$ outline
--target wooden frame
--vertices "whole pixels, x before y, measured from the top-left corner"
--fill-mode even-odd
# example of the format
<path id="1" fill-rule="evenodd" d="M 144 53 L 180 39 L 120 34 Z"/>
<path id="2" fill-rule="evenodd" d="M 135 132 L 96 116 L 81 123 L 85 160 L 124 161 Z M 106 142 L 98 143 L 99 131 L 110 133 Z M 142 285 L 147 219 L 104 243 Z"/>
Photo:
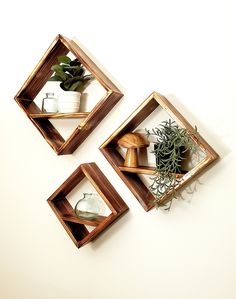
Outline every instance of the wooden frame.
<path id="1" fill-rule="evenodd" d="M 61 223 L 77 247 L 81 247 L 95 238 L 129 209 L 128 207 L 95 163 L 87 163 L 85 164 L 81 164 L 61 186 L 51 195 L 47 201 Z M 110 215 L 106 217 L 104 216 L 100 216 L 94 220 L 84 220 L 77 217 L 72 207 L 66 197 L 84 178 L 87 178 L 94 187 L 98 193 L 103 199 L 111 211 Z M 90 232 L 87 229 L 85 225 L 95 226 L 95 229 Z"/>
<path id="2" fill-rule="evenodd" d="M 133 193 L 145 210 L 148 211 L 154 207 L 153 202 L 155 198 L 144 184 L 138 175 L 139 174 L 148 174 L 153 175 L 155 174 L 154 167 L 148 167 L 142 166 L 135 168 L 123 167 L 124 159 L 116 149 L 117 147 L 117 142 L 121 136 L 134 130 L 160 105 L 180 126 L 192 132 L 196 131 L 191 125 L 164 96 L 154 91 L 113 134 L 101 145 L 100 149 L 101 151 L 122 179 Z M 205 154 L 205 158 L 196 166 L 185 174 L 181 175 L 182 179 L 175 189 L 177 191 L 191 182 L 219 157 L 217 153 L 213 149 L 198 133 L 193 138 L 196 143 Z M 162 205 L 168 202 L 173 194 L 173 192 L 170 192 L 163 196 L 157 204 Z"/>
<path id="3" fill-rule="evenodd" d="M 123 95 L 121 92 L 81 48 L 77 43 L 61 35 L 58 35 L 45 53 L 40 61 L 15 97 L 16 101 L 26 114 L 31 121 L 43 136 L 48 143 L 58 155 L 70 154 L 74 152 L 77 148 L 88 136 L 121 98 Z M 100 83 L 107 92 L 104 96 L 89 113 L 85 113 L 49 114 L 44 114 L 37 106 L 34 102 L 35 97 L 46 83 L 52 74 L 51 66 L 57 62 L 57 57 L 61 55 L 66 55 L 70 50 L 82 63 L 85 67 Z M 48 119 L 51 118 L 69 118 L 83 118 L 83 120 L 66 141 Z"/>

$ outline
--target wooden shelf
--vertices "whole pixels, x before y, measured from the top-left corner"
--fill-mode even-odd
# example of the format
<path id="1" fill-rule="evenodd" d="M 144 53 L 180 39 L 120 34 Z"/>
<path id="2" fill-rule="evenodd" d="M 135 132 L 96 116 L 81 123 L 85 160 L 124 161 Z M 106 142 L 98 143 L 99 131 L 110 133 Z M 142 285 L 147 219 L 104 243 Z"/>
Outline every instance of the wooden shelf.
<path id="1" fill-rule="evenodd" d="M 98 218 L 92 220 L 84 219 L 79 218 L 74 215 L 66 214 L 68 215 L 63 215 L 62 218 L 64 221 L 68 221 L 70 222 L 82 224 L 91 226 L 95 226 L 95 227 L 101 224 L 106 218 L 107 217 L 101 216 L 101 215 L 97 217 Z"/>
<path id="2" fill-rule="evenodd" d="M 78 113 L 44 113 L 30 114 L 30 117 L 34 119 L 41 118 L 49 119 L 50 118 L 56 119 L 69 118 L 85 118 L 91 113 L 87 112 L 80 112 Z"/>
<path id="3" fill-rule="evenodd" d="M 153 175 L 157 175 L 159 174 L 155 171 L 155 167 L 144 166 L 140 166 L 136 168 L 131 167 L 119 166 L 119 169 L 124 172 L 136 173 L 139 174 Z M 184 174 L 177 174 L 177 178 L 180 178 L 184 176 Z"/>
<path id="4" fill-rule="evenodd" d="M 58 35 L 45 53 L 40 61 L 19 91 L 15 97 L 15 100 L 44 138 L 57 154 L 59 155 L 72 154 L 78 147 L 90 134 L 121 98 L 123 95 L 119 89 L 114 84 L 101 70 L 75 41 L 69 39 L 61 35 Z M 105 93 L 102 98 L 89 113 L 67 114 L 42 114 L 42 112 L 33 101 L 54 72 L 50 69 L 57 61 L 57 57 L 63 55 L 67 55 L 70 51 L 84 66 L 105 89 Z M 78 126 L 66 141 L 48 119 L 51 118 L 71 118 L 85 118 L 81 127 L 78 121 Z"/>
<path id="5" fill-rule="evenodd" d="M 80 247 L 94 239 L 116 220 L 126 212 L 128 211 L 128 207 L 95 163 L 89 163 L 80 165 L 62 185 L 49 197 L 48 202 L 50 206 L 65 229 L 77 247 Z M 87 220 L 78 218 L 66 197 L 84 178 L 87 178 L 102 198 L 111 211 L 110 215 L 106 216 L 100 216 L 93 220 Z M 89 232 L 85 225 L 96 227 L 93 230 Z"/>
<path id="6" fill-rule="evenodd" d="M 139 177 L 139 174 L 147 174 L 152 175 L 155 173 L 153 168 L 141 166 L 137 168 L 130 168 L 124 167 L 124 159 L 117 150 L 117 141 L 125 134 L 134 131 L 157 107 L 161 106 L 169 115 L 173 119 L 180 125 L 178 126 L 185 128 L 191 132 L 195 132 L 195 129 L 190 124 L 177 110 L 166 98 L 157 92 L 153 92 L 133 113 L 100 147 L 101 151 L 113 167 L 117 173 L 122 179 L 133 193 L 146 212 L 154 207 L 153 201 L 154 203 L 155 198 Z M 179 190 L 191 182 L 206 170 L 208 166 L 212 164 L 219 156 L 214 150 L 199 134 L 195 134 L 193 138 L 194 141 L 205 154 L 205 158 L 189 171 L 180 175 L 181 180 L 176 187 L 175 191 Z M 159 205 L 163 205 L 168 202 L 173 194 L 173 192 L 169 192 L 162 197 L 158 202 Z"/>

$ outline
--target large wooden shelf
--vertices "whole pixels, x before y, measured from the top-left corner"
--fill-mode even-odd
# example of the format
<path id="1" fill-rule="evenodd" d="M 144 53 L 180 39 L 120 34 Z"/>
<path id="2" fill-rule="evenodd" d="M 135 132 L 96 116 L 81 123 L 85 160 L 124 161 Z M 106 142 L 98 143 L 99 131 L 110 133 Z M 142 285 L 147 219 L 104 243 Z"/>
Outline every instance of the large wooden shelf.
<path id="1" fill-rule="evenodd" d="M 125 134 L 133 131 L 159 106 L 167 112 L 171 118 L 177 122 L 179 126 L 185 128 L 191 132 L 195 132 L 195 129 L 190 124 L 177 110 L 166 98 L 157 92 L 153 92 L 132 114 L 105 142 L 101 145 L 100 150 L 113 167 L 117 173 L 133 193 L 144 209 L 148 211 L 154 207 L 154 203 L 155 198 L 138 175 L 142 174 L 153 175 L 155 174 L 154 168 L 140 166 L 137 168 L 130 168 L 124 167 L 124 159 L 118 151 L 117 148 L 117 141 Z M 190 183 L 206 170 L 219 156 L 214 150 L 199 134 L 194 134 L 193 139 L 194 141 L 205 155 L 205 158 L 190 170 L 183 174 L 177 174 L 180 180 L 175 188 L 175 192 L 179 190 Z M 162 197 L 158 202 L 158 205 L 163 205 L 171 199 L 173 192 L 169 192 Z"/>
<path id="2" fill-rule="evenodd" d="M 76 42 L 61 35 L 58 35 L 45 53 L 40 61 L 21 88 L 15 97 L 15 100 L 44 138 L 57 154 L 59 155 L 72 154 L 78 147 L 82 143 L 122 97 L 123 95 L 119 89 L 115 85 L 93 61 Z M 91 73 L 94 77 L 102 86 L 105 90 L 105 94 L 90 112 L 86 112 L 66 114 L 43 114 L 34 101 L 36 97 L 51 76 L 53 72 L 51 68 L 57 61 L 57 56 L 66 55 L 70 52 L 83 64 L 87 71 Z M 63 118 L 84 118 L 83 125 L 78 122 L 78 126 L 66 141 L 48 119 L 51 118 Z"/>
<path id="3" fill-rule="evenodd" d="M 120 196 L 95 163 L 87 163 L 79 166 L 63 184 L 49 197 L 48 202 L 58 219 L 77 247 L 80 247 L 94 239 L 116 220 L 126 212 L 128 211 L 128 207 Z M 109 208 L 111 212 L 108 216 L 99 216 L 93 220 L 86 220 L 77 217 L 72 207 L 66 197 L 84 178 L 87 178 L 93 186 Z M 90 233 L 86 226 L 86 225 L 95 227 Z"/>

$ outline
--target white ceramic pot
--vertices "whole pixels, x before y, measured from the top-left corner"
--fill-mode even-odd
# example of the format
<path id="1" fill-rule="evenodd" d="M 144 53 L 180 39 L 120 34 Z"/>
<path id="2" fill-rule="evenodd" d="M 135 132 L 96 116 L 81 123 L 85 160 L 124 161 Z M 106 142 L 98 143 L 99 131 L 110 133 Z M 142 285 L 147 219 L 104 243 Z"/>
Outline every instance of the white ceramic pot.
<path id="1" fill-rule="evenodd" d="M 80 92 L 72 91 L 67 91 L 59 95 L 58 102 L 58 112 L 63 113 L 74 113 L 79 112 L 80 104 L 80 100 L 81 94 Z"/>

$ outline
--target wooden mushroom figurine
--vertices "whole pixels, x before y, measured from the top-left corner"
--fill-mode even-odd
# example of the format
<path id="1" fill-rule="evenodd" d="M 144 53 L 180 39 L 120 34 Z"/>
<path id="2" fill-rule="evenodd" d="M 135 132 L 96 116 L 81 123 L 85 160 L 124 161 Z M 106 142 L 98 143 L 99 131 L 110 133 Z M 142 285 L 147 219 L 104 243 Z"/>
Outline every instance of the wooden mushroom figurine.
<path id="1" fill-rule="evenodd" d="M 126 156 L 125 159 L 124 166 L 129 167 L 138 167 L 138 158 L 137 149 L 144 147 L 148 147 L 149 145 L 149 141 L 139 133 L 128 133 L 124 135 L 117 141 L 118 145 L 122 147 L 127 148 Z"/>

